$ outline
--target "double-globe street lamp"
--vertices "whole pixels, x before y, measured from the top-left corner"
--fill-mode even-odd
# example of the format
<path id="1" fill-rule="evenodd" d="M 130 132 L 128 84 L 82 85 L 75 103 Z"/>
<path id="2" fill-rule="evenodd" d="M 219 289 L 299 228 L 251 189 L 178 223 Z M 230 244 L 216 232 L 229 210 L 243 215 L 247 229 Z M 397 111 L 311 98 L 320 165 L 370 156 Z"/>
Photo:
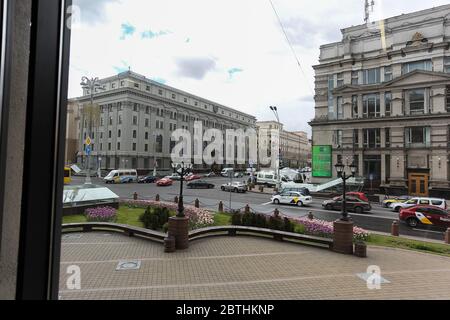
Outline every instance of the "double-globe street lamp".
<path id="1" fill-rule="evenodd" d="M 192 164 L 190 163 L 187 164 L 182 161 L 181 163 L 172 163 L 172 167 L 176 173 L 180 174 L 180 189 L 178 202 L 178 206 L 177 217 L 181 218 L 185 217 L 184 213 L 183 194 L 183 186 L 184 176 L 192 170 Z"/>
<path id="2" fill-rule="evenodd" d="M 350 170 L 351 174 L 349 176 L 345 170 L 346 166 L 340 160 L 335 166 L 335 168 L 337 172 L 338 177 L 342 179 L 343 181 L 343 185 L 342 206 L 342 215 L 341 220 L 344 221 L 348 221 L 350 220 L 348 214 L 346 206 L 346 181 L 355 176 L 357 170 L 357 166 L 352 162 L 353 163 L 347 166 L 351 169 Z"/>

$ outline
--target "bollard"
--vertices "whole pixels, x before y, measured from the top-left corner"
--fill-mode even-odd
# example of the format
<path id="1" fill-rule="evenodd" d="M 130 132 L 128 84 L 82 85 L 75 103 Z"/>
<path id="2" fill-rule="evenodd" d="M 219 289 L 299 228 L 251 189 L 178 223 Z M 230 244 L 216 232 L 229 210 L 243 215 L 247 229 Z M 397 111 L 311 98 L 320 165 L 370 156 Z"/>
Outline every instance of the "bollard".
<path id="1" fill-rule="evenodd" d="M 196 198 L 194 206 L 197 208 L 201 207 L 200 206 L 200 203 L 198 198 L 197 200 Z"/>
<path id="2" fill-rule="evenodd" d="M 133 195 L 133 199 L 136 200 L 138 199 L 138 194 L 135 192 Z"/>
<path id="3" fill-rule="evenodd" d="M 245 212 L 246 214 L 250 213 L 250 208 L 248 204 L 245 206 Z"/>
<path id="4" fill-rule="evenodd" d="M 176 203 L 180 202 L 179 201 L 178 196 L 175 196 L 174 201 Z"/>
<path id="5" fill-rule="evenodd" d="M 260 186 L 259 189 L 260 192 L 264 192 L 264 187 L 262 186 Z"/>
<path id="6" fill-rule="evenodd" d="M 220 200 L 218 208 L 218 212 L 224 212 L 223 207 L 223 202 L 221 201 Z"/>
<path id="7" fill-rule="evenodd" d="M 310 220 L 314 220 L 314 216 L 312 212 L 309 212 L 308 215 L 308 219 Z"/>
<path id="8" fill-rule="evenodd" d="M 274 212 L 274 217 L 278 218 L 280 213 L 279 214 L 279 210 L 277 209 L 275 209 Z"/>
<path id="9" fill-rule="evenodd" d="M 158 193 L 155 198 L 155 201 L 159 202 L 160 201 L 160 197 Z"/>
<path id="10" fill-rule="evenodd" d="M 450 244 L 450 228 L 448 228 L 445 233 L 445 242 L 446 244 Z"/>
<path id="11" fill-rule="evenodd" d="M 398 221 L 394 221 L 392 224 L 391 229 L 391 235 L 393 236 L 397 236 L 398 238 L 399 234 L 399 226 Z"/>

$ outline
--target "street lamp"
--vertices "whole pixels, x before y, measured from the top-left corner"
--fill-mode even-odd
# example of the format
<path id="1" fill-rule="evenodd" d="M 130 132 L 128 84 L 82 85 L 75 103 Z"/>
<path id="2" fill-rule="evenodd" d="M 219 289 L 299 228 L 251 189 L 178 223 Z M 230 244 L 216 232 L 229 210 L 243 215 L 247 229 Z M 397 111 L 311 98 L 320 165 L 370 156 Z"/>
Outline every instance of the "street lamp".
<path id="1" fill-rule="evenodd" d="M 181 164 L 172 163 L 172 167 L 176 173 L 177 172 L 180 176 L 180 190 L 178 202 L 178 208 L 177 217 L 181 218 L 185 217 L 184 213 L 183 196 L 183 183 L 185 174 L 191 171 L 192 167 L 192 163 L 185 164 L 182 160 Z"/>
<path id="2" fill-rule="evenodd" d="M 100 84 L 100 80 L 97 78 L 98 77 L 89 79 L 88 77 L 84 76 L 83 76 L 81 80 L 82 81 L 80 84 L 83 89 L 88 90 L 89 90 L 90 96 L 90 100 L 91 110 L 90 112 L 88 125 L 86 129 L 87 129 L 87 135 L 89 140 L 92 134 L 92 110 L 94 102 L 94 92 L 98 89 L 104 90 L 104 87 Z M 89 151 L 86 156 L 87 157 L 86 162 L 86 177 L 85 184 L 91 184 L 90 171 L 90 151 Z"/>
<path id="3" fill-rule="evenodd" d="M 346 167 L 340 160 L 335 166 L 336 171 L 339 178 L 343 179 L 343 185 L 342 206 L 342 215 L 341 220 L 344 221 L 349 221 L 348 213 L 346 207 L 346 181 L 351 178 L 355 176 L 357 170 L 357 166 L 353 162 L 352 164 L 348 166 L 350 168 L 351 174 L 347 175 L 345 168 Z"/>
<path id="4" fill-rule="evenodd" d="M 280 146 L 281 128 L 281 124 L 279 118 L 278 111 L 276 106 L 270 106 L 270 109 L 274 114 L 276 118 L 278 125 L 278 141 L 277 145 L 278 145 L 277 164 L 277 169 L 276 167 L 277 173 L 277 189 L 280 190 L 281 186 L 280 167 L 281 153 Z"/>

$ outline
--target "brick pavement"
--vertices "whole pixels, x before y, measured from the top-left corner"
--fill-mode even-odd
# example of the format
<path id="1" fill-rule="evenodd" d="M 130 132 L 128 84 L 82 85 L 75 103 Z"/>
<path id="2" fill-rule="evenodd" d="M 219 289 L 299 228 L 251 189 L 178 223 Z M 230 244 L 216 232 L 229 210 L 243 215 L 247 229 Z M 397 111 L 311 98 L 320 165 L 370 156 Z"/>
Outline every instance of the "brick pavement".
<path id="1" fill-rule="evenodd" d="M 450 258 L 427 254 L 389 248 L 369 247 L 367 259 L 341 255 L 323 249 L 251 237 L 218 237 L 192 241 L 189 249 L 172 254 L 164 253 L 162 245 L 144 240 L 103 232 L 76 235 L 63 236 L 61 261 L 60 294 L 61 299 L 209 299 L 254 299 L 258 300 L 275 299 L 450 299 Z M 391 283 L 382 284 L 380 290 L 368 290 L 365 281 L 357 277 L 357 273 L 365 273 L 369 265 L 377 265 L 381 268 L 382 276 Z M 81 290 L 68 290 L 66 286 L 67 275 L 66 270 L 69 265 L 78 265 L 81 270 Z M 141 264 L 138 270 L 116 270 L 118 263 L 124 260 L 139 260 Z"/>

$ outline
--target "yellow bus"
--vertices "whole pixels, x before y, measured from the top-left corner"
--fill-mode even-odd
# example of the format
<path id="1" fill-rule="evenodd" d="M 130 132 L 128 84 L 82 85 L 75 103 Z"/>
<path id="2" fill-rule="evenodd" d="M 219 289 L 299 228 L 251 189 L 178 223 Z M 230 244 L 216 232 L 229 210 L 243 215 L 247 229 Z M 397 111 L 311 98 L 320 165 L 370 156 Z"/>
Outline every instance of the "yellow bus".
<path id="1" fill-rule="evenodd" d="M 65 167 L 64 170 L 64 182 L 65 186 L 66 184 L 70 184 L 71 182 L 71 168 L 69 167 Z"/>

